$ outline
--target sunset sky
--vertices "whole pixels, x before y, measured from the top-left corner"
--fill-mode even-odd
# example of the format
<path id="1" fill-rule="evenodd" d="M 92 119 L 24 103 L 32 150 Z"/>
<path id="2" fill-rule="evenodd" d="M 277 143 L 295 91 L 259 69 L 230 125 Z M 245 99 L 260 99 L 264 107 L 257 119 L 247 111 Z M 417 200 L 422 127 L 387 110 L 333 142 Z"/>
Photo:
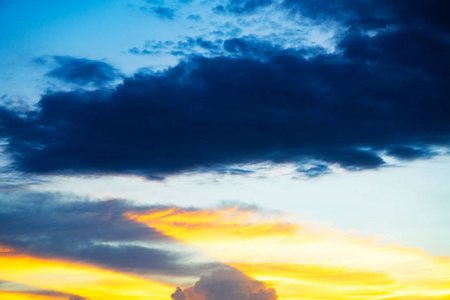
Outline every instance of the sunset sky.
<path id="1" fill-rule="evenodd" d="M 443 0 L 69 0 L 0 0 L 0 300 L 136 300 L 140 299 L 195 300 L 450 300 L 450 17 L 450 2 Z"/>

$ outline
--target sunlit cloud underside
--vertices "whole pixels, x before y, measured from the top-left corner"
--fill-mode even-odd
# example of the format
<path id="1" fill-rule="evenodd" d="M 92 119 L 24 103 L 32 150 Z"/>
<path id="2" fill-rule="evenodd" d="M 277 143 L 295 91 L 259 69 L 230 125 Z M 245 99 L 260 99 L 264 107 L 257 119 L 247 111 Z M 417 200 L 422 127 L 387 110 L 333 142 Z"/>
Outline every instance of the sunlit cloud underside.
<path id="1" fill-rule="evenodd" d="M 282 215 L 266 214 L 249 209 L 240 209 L 236 207 L 218 210 L 190 210 L 175 208 L 164 210 L 150 210 L 143 213 L 128 213 L 128 217 L 147 224 L 165 234 L 199 248 L 212 257 L 230 265 L 257 279 L 273 285 L 276 289 L 280 299 L 444 299 L 450 299 L 450 258 L 433 256 L 425 251 L 394 245 L 380 244 L 376 238 L 359 237 L 349 233 L 323 228 L 310 224 L 289 223 Z"/>
<path id="2" fill-rule="evenodd" d="M 169 294 L 173 291 L 173 287 L 143 279 L 127 274 L 123 274 L 75 262 L 60 261 L 51 259 L 44 259 L 16 253 L 13 249 L 2 248 L 0 254 L 0 268 L 1 280 L 17 282 L 42 289 L 56 290 L 75 295 L 79 295 L 90 299 L 105 299 L 116 300 L 123 299 L 167 299 Z M 41 299 L 57 299 L 60 297 L 33 295 L 0 291 L 0 299 L 4 300 Z M 85 298 L 69 298 L 77 300 Z"/>
<path id="3" fill-rule="evenodd" d="M 165 208 L 158 207 L 147 210 L 128 211 L 123 214 L 131 221 L 143 223 L 154 229 L 183 243 L 197 248 L 213 259 L 222 262 L 275 289 L 280 300 L 306 299 L 450 299 L 450 258 L 434 256 L 425 251 L 392 244 L 384 244 L 374 237 L 362 237 L 350 232 L 344 232 L 309 223 L 296 223 L 289 220 L 288 216 L 277 213 L 260 211 L 253 208 L 228 207 L 215 210 L 198 210 L 175 207 Z M 39 292 L 0 290 L 0 299 L 14 300 L 29 299 L 68 299 L 72 300 L 87 299 L 169 299 L 176 287 L 166 283 L 158 283 L 133 274 L 105 269 L 94 265 L 73 261 L 43 258 L 23 253 L 8 247 L 2 247 L 0 253 L 0 281 L 18 283 L 43 290 Z M 58 291 L 51 294 L 44 291 Z"/>

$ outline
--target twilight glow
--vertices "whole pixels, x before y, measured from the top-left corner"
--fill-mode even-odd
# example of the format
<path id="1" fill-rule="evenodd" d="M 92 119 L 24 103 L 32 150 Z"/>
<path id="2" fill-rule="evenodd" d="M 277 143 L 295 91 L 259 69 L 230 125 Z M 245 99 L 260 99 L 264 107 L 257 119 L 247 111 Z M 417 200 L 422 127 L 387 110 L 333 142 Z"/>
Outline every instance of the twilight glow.
<path id="1" fill-rule="evenodd" d="M 379 245 L 376 239 L 362 238 L 334 230 L 313 227 L 315 225 L 290 223 L 250 210 L 235 208 L 211 211 L 191 211 L 179 209 L 154 210 L 137 214 L 129 213 L 128 216 L 155 228 L 163 233 L 200 248 L 209 255 L 259 280 L 272 283 L 276 286 L 280 299 L 347 299 L 360 296 L 366 299 L 410 299 L 414 297 L 418 299 L 439 299 L 450 296 L 450 257 L 434 257 L 427 252 L 398 245 Z M 411 267 L 415 270 L 412 274 Z"/>
<path id="2" fill-rule="evenodd" d="M 0 183 L 0 300 L 135 300 L 148 299 L 197 300 L 450 300 L 450 43 L 449 2 L 444 0 L 71 0 L 16 1 L 0 1 Z"/>

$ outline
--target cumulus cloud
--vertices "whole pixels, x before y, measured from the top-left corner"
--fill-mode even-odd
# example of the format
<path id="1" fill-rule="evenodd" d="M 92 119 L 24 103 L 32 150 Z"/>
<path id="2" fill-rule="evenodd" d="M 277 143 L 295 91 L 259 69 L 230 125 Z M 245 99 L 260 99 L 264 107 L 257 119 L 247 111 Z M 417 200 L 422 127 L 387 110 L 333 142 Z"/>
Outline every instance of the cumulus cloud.
<path id="1" fill-rule="evenodd" d="M 192 287 L 183 290 L 177 287 L 176 291 L 170 296 L 174 300 L 250 300 L 274 300 L 278 299 L 275 289 L 260 281 L 257 281 L 251 278 L 239 271 L 234 269 L 230 269 L 228 270 L 219 270 L 214 272 L 208 276 L 202 276 L 198 282 Z"/>

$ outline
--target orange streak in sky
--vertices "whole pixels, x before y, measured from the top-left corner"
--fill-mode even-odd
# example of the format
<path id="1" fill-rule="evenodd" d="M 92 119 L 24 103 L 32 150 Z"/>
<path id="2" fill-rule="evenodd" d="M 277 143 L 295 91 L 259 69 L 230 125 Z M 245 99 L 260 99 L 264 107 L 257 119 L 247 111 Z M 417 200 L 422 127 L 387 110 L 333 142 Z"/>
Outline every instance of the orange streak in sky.
<path id="1" fill-rule="evenodd" d="M 335 230 L 325 230 L 312 225 L 288 222 L 280 215 L 266 214 L 250 209 L 242 209 L 235 207 L 217 210 L 191 210 L 179 208 L 153 209 L 143 212 L 127 212 L 127 218 L 144 223 L 164 234 L 199 248 L 211 257 L 228 264 L 259 280 L 274 284 L 280 300 L 307 299 L 399 299 L 403 300 L 410 299 L 450 299 L 450 259 L 445 257 L 435 257 L 422 250 L 393 245 L 380 244 L 375 238 L 360 237 Z"/>
<path id="2" fill-rule="evenodd" d="M 3 300 L 47 300 L 51 299 L 53 300 L 62 299 L 67 300 L 67 297 L 62 297 L 64 298 L 58 297 L 52 297 L 40 295 L 34 295 L 23 293 L 14 293 L 4 292 L 0 291 L 0 299 Z"/>

